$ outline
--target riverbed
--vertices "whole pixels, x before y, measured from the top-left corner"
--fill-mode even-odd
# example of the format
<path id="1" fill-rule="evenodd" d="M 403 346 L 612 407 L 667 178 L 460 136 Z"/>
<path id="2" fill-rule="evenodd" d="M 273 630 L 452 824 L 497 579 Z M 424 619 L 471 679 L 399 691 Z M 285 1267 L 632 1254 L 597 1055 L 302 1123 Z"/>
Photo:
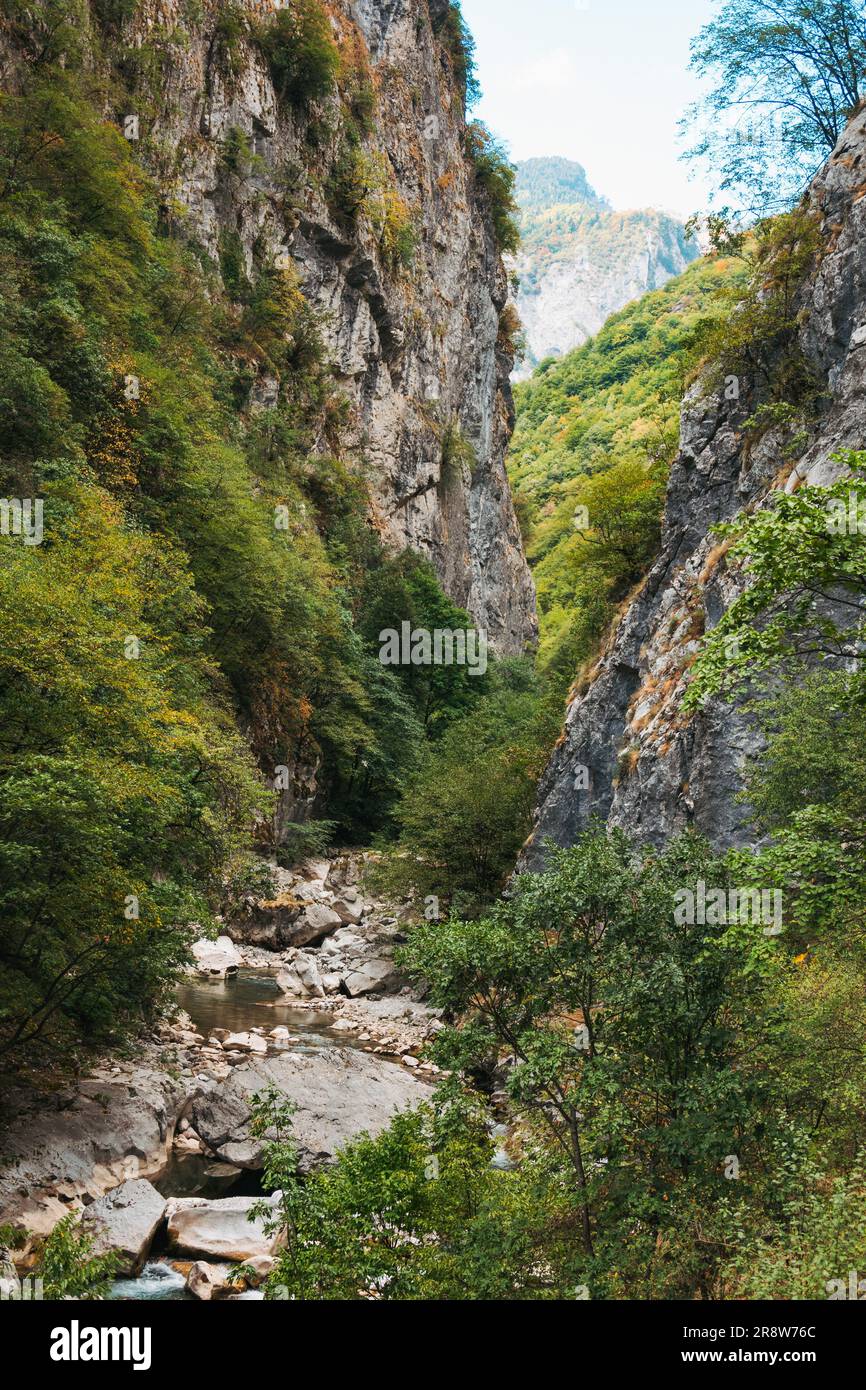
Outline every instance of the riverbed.
<path id="1" fill-rule="evenodd" d="M 352 1038 L 332 1027 L 333 1017 L 325 1011 L 303 1009 L 286 1003 L 275 972 L 264 968 L 244 967 L 233 974 L 220 978 L 189 976 L 177 986 L 178 1004 L 188 1015 L 195 1029 L 207 1038 L 216 1028 L 241 1033 L 255 1028 L 288 1027 L 291 1037 L 282 1044 L 296 1052 L 334 1046 L 352 1046 Z M 258 1195 L 261 1191 L 258 1175 L 200 1154 L 174 1154 L 163 1172 L 152 1182 L 165 1197 Z M 156 1246 L 138 1277 L 115 1280 L 110 1298 L 135 1301 L 195 1300 L 185 1289 L 185 1275 L 174 1268 Z"/>

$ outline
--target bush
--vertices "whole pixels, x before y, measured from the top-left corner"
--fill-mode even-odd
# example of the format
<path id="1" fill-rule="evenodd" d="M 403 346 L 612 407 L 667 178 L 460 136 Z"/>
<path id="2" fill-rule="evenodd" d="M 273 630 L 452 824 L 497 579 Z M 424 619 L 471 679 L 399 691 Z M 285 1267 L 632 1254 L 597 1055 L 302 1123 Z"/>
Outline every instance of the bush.
<path id="1" fill-rule="evenodd" d="M 340 53 L 334 41 L 328 15 L 319 0 L 291 0 L 288 5 L 259 27 L 257 34 L 259 44 L 267 60 L 276 91 L 282 99 L 297 107 L 304 107 L 327 96 L 333 90 L 340 68 Z"/>
<path id="2" fill-rule="evenodd" d="M 467 127 L 465 135 L 467 152 L 473 163 L 477 183 L 484 189 L 496 240 L 501 252 L 515 254 L 520 247 L 520 232 L 517 218 L 518 208 L 514 193 L 516 173 L 504 149 L 481 122 L 475 121 Z"/>
<path id="3" fill-rule="evenodd" d="M 449 54 L 456 82 L 461 93 L 464 110 L 471 108 L 480 97 L 481 91 L 476 72 L 474 39 L 463 17 L 459 3 L 450 3 L 434 24 L 434 32 Z"/>
<path id="4" fill-rule="evenodd" d="M 43 1293 L 45 1298 L 53 1300 L 70 1299 L 76 1300 L 103 1299 L 107 1294 L 120 1262 L 118 1255 L 113 1252 L 98 1256 L 92 1254 L 94 1236 L 80 1227 L 73 1214 L 63 1218 L 54 1228 L 43 1244 L 37 1269 L 37 1277 L 41 1277 L 44 1283 Z"/>
<path id="5" fill-rule="evenodd" d="M 386 189 L 381 196 L 382 205 L 380 243 L 383 261 L 392 272 L 409 268 L 413 262 L 418 241 L 418 233 L 412 213 L 400 195 L 393 189 Z"/>

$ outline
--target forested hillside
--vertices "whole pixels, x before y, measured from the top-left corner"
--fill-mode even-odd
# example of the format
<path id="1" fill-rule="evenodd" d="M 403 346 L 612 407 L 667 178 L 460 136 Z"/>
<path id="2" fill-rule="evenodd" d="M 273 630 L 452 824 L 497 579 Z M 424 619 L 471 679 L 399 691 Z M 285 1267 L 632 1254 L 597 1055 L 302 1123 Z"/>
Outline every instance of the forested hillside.
<path id="1" fill-rule="evenodd" d="M 542 667 L 568 682 L 579 670 L 609 622 L 614 606 L 644 574 L 659 547 L 662 508 L 668 470 L 678 448 L 680 401 L 700 359 L 712 323 L 730 312 L 729 290 L 746 275 L 742 263 L 728 256 L 703 260 L 677 278 L 614 315 L 590 342 L 558 361 L 543 362 L 529 381 L 516 387 L 517 420 L 508 460 L 509 474 L 538 593 Z"/>
<path id="2" fill-rule="evenodd" d="M 522 379 L 548 355 L 560 356 L 595 335 L 612 313 L 683 271 L 699 254 L 697 245 L 675 218 L 655 208 L 617 211 L 592 188 L 581 165 L 564 158 L 531 159 L 518 164 L 515 193 L 520 213 L 521 244 L 514 263 L 518 281 L 517 304 L 525 330 L 526 356 L 517 373 Z"/>
<path id="3" fill-rule="evenodd" d="M 0 361 L 3 533 L 0 542 L 2 705 L 0 1047 L 33 1061 L 44 1044 L 132 1025 L 166 993 L 194 922 L 202 930 L 260 879 L 261 853 L 287 864 L 305 850 L 390 831 L 397 797 L 431 742 L 481 698 L 492 677 L 459 665 L 386 666 L 378 658 L 382 628 L 488 629 L 494 651 L 519 652 L 533 633 L 532 595 L 502 468 L 510 362 L 497 320 L 506 295 L 494 224 L 510 215 L 496 191 L 497 157 L 464 115 L 470 49 L 456 10 L 405 16 L 413 44 L 402 88 L 375 75 L 370 56 L 383 32 L 365 36 L 350 13 L 305 0 L 286 10 L 226 3 L 172 7 L 4 2 L 0 35 L 5 73 L 0 122 Z M 423 75 L 442 124 L 440 141 L 389 156 L 391 128 L 414 73 Z M 417 307 L 432 274 L 441 295 L 441 323 Z M 426 201 L 451 215 L 455 234 L 442 249 Z M 39 516 L 39 536 L 24 537 L 14 506 Z"/>

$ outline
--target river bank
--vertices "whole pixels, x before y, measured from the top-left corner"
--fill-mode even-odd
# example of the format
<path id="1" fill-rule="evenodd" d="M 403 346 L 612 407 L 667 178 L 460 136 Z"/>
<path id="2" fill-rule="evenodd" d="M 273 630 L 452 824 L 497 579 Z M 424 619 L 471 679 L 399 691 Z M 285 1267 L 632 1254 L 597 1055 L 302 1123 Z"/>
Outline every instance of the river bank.
<path id="1" fill-rule="evenodd" d="M 437 1070 L 419 1054 L 439 1022 L 434 1012 L 412 994 L 393 966 L 393 947 L 402 934 L 392 908 L 365 898 L 345 883 L 346 861 L 340 860 L 338 885 L 326 886 L 332 860 L 294 870 L 280 902 L 250 903 L 247 917 L 252 929 L 194 947 L 196 967 L 177 984 L 177 1011 L 137 1040 L 133 1055 L 100 1059 L 75 1083 L 50 1094 L 11 1096 L 0 1151 L 0 1222 L 28 1231 L 28 1242 L 16 1256 L 22 1270 L 31 1265 L 38 1240 L 69 1212 L 80 1214 L 96 1235 L 96 1249 L 119 1247 L 124 1253 L 118 1297 L 230 1296 L 228 1276 L 233 1262 L 261 1259 L 261 1278 L 274 1251 L 262 1230 L 247 1220 L 248 1206 L 259 1196 L 263 1146 L 249 1135 L 252 1093 L 273 1084 L 297 1107 L 292 1128 L 302 1171 L 330 1161 L 339 1145 L 363 1130 L 379 1133 L 396 1111 L 428 1097 Z M 310 935 L 309 913 L 317 940 L 270 950 L 242 938 L 260 935 L 262 916 L 299 923 L 298 932 Z M 332 909 L 336 889 L 349 894 L 350 928 Z M 193 1268 L 215 1262 L 224 1269 Z"/>

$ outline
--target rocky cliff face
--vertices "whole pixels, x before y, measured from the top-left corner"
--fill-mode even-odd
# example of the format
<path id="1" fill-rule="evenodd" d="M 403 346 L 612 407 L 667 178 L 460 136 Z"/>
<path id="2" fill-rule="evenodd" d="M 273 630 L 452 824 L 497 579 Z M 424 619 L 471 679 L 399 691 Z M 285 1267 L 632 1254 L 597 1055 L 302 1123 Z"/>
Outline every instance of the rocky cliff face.
<path id="1" fill-rule="evenodd" d="M 562 737 L 541 784 L 537 824 L 526 854 L 530 867 L 542 862 L 544 839 L 571 844 L 593 816 L 601 816 L 642 842 L 657 843 L 691 824 L 720 848 L 750 842 L 749 808 L 738 800 L 746 763 L 761 747 L 760 733 L 741 707 L 713 698 L 700 713 L 686 719 L 679 705 L 701 633 L 714 625 L 738 592 L 719 545 L 707 528 L 747 507 L 765 505 L 774 487 L 796 488 L 802 480 L 823 485 L 839 475 L 830 455 L 841 449 L 862 447 L 866 433 L 866 240 L 866 115 L 855 116 L 809 193 L 809 200 L 820 219 L 823 249 L 800 295 L 799 336 L 801 348 L 826 392 L 825 405 L 794 468 L 784 462 L 785 435 L 775 429 L 749 449 L 743 427 L 758 401 L 751 382 L 742 381 L 739 401 L 694 390 L 684 404 L 679 455 L 673 466 L 667 496 L 662 553 L 637 596 L 626 609 L 586 687 L 574 693 Z"/>
<path id="2" fill-rule="evenodd" d="M 377 527 L 397 547 L 410 546 L 432 561 L 450 597 L 467 608 L 500 652 L 517 653 L 535 634 L 534 591 L 522 550 L 502 460 L 513 420 L 508 377 L 512 363 L 499 328 L 508 288 L 481 188 L 463 148 L 464 116 L 451 58 L 434 31 L 448 7 L 442 0 L 335 0 L 326 7 L 343 60 L 341 85 L 353 84 L 360 113 L 355 144 L 348 146 L 335 114 L 336 97 L 314 108 L 299 108 L 279 98 L 262 50 L 243 29 L 226 36 L 225 5 L 208 0 L 195 10 L 181 0 L 143 0 L 124 36 L 132 50 L 160 52 L 160 96 L 155 108 L 140 112 L 141 158 L 159 173 L 173 214 L 180 208 L 193 234 L 215 260 L 230 240 L 249 276 L 262 263 L 295 263 L 305 295 L 321 313 L 327 351 L 348 402 L 344 444 L 367 467 Z M 395 212 L 412 226 L 417 243 L 410 265 L 397 265 L 383 238 L 383 222 Z M 226 163 L 226 141 L 244 135 L 253 159 Z M 253 385 L 254 399 L 265 409 L 279 384 L 260 376 Z M 334 198 L 335 172 L 349 168 L 353 197 Z M 242 11 L 255 20 L 278 8 L 267 0 L 247 0 Z M 448 442 L 459 438 L 471 447 L 448 450 Z"/>
<path id="3" fill-rule="evenodd" d="M 524 378 L 545 356 L 561 356 L 584 343 L 600 329 L 608 317 L 630 302 L 682 272 L 698 254 L 698 247 L 686 238 L 683 226 L 669 215 L 655 210 L 615 211 L 587 185 L 582 167 L 569 161 L 535 159 L 518 166 L 517 191 L 522 210 L 523 244 L 514 264 L 521 283 L 516 301 L 528 343 L 527 357 L 517 375 Z"/>

